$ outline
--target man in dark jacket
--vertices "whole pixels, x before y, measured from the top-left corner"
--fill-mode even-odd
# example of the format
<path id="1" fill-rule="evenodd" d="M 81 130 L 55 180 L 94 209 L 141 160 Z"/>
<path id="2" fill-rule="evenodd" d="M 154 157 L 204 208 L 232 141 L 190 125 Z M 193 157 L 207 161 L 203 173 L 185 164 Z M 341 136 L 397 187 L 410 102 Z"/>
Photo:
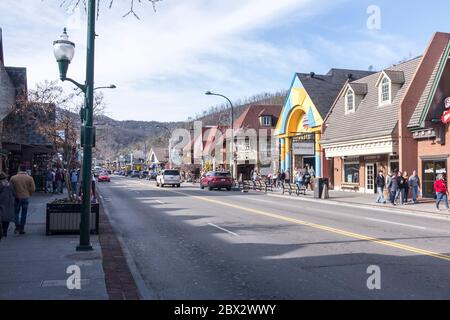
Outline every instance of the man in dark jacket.
<path id="1" fill-rule="evenodd" d="M 390 201 L 394 206 L 396 205 L 395 200 L 396 202 L 396 196 L 399 189 L 398 185 L 397 174 L 396 172 L 392 172 L 388 178 L 387 188 L 388 188 L 389 193 L 390 197 Z"/>
<path id="2" fill-rule="evenodd" d="M 376 203 L 381 203 L 385 204 L 386 202 L 385 197 L 384 199 L 384 194 L 385 184 L 386 186 L 385 178 L 383 174 L 383 171 L 380 170 L 375 182 L 377 188 L 377 192 L 378 196 L 377 195 Z"/>
<path id="3" fill-rule="evenodd" d="M 0 237 L 7 237 L 9 227 L 10 223 L 15 221 L 15 194 L 14 190 L 10 184 L 8 183 L 6 175 L 2 171 L 0 174 L 0 218 L 1 224 L 0 233 Z"/>

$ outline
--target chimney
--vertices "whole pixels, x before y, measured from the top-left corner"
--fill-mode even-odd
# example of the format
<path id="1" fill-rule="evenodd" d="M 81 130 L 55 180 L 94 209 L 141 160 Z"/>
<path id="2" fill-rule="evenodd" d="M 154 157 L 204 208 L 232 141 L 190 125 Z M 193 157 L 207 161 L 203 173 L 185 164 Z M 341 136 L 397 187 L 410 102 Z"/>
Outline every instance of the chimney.
<path id="1" fill-rule="evenodd" d="M 0 61 L 4 66 L 4 60 L 3 49 L 2 34 L 2 30 L 0 27 Z"/>

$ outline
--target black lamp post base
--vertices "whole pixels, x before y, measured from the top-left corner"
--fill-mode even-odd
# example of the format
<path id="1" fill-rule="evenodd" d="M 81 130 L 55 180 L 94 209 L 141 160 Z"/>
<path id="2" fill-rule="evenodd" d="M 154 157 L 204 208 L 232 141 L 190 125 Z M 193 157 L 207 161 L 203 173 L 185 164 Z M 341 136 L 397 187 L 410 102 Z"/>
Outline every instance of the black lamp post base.
<path id="1" fill-rule="evenodd" d="M 92 245 L 78 245 L 76 249 L 76 251 L 93 251 L 93 249 Z"/>

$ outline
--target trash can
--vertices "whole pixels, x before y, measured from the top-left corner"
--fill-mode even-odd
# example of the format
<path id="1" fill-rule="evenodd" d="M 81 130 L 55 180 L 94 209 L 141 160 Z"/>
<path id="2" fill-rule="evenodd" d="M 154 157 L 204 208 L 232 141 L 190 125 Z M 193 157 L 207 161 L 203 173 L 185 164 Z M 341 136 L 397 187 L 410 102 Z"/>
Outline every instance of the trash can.
<path id="1" fill-rule="evenodd" d="M 329 179 L 327 178 L 316 178 L 314 181 L 314 186 L 315 184 L 314 191 L 314 198 L 317 199 L 321 199 L 323 194 L 324 186 L 326 185 L 329 191 Z"/>

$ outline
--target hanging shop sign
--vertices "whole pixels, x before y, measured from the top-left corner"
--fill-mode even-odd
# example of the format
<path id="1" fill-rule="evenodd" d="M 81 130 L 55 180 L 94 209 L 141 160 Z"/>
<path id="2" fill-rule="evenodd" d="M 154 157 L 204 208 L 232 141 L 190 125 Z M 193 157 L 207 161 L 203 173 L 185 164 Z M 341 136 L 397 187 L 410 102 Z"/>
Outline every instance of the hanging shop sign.
<path id="1" fill-rule="evenodd" d="M 443 114 L 441 118 L 442 122 L 445 124 L 446 124 L 450 123 L 450 97 L 445 100 L 445 106 L 446 110 Z"/>
<path id="2" fill-rule="evenodd" d="M 294 142 L 292 145 L 293 154 L 296 155 L 310 156 L 315 155 L 315 143 L 313 142 Z"/>

